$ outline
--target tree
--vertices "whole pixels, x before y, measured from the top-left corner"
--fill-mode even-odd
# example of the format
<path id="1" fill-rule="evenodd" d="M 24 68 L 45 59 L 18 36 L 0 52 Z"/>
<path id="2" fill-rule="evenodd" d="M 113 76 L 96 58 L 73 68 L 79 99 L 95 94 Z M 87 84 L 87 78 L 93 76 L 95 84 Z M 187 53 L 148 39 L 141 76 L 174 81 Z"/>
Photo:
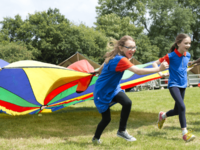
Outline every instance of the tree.
<path id="1" fill-rule="evenodd" d="M 172 42 L 175 42 L 168 39 L 163 35 L 158 35 L 152 39 L 151 42 L 152 45 L 155 45 L 159 48 L 161 48 L 157 51 L 159 51 L 158 57 L 161 57 L 167 54 L 168 53 L 170 48 L 174 43 Z"/>
<path id="2" fill-rule="evenodd" d="M 106 36 L 112 39 L 113 38 L 117 40 L 119 40 L 122 36 L 127 35 L 132 36 L 135 40 L 138 47 L 138 48 L 134 56 L 139 61 L 143 63 L 144 63 L 158 59 L 159 50 L 157 46 L 153 45 L 151 45 L 151 43 L 149 39 L 146 35 L 142 33 L 143 29 L 143 27 L 137 27 L 132 23 L 131 22 L 130 17 L 125 17 L 121 18 L 117 15 L 112 13 L 111 14 L 105 15 L 98 18 L 97 17 L 97 22 L 95 23 L 96 27 L 96 31 L 97 30 L 104 33 Z"/>
<path id="3" fill-rule="evenodd" d="M 135 37 L 136 37 L 143 31 L 143 27 L 136 27 L 131 21 L 130 17 L 125 17 L 121 18 L 117 15 L 113 13 L 110 14 L 101 16 L 102 17 L 97 18 L 97 22 L 95 23 L 96 27 L 95 29 L 103 33 L 108 37 L 110 37 L 114 38 L 118 40 L 123 36 L 125 35 L 129 35 Z"/>
<path id="4" fill-rule="evenodd" d="M 134 58 L 135 58 L 142 63 L 145 63 L 157 60 L 159 57 L 159 49 L 156 45 L 152 45 L 150 40 L 149 40 L 148 36 L 144 35 L 146 34 L 141 34 L 137 37 L 136 41 L 136 45 L 139 47 L 136 49 L 136 53 L 134 54 Z"/>
<path id="5" fill-rule="evenodd" d="M 29 43 L 27 42 L 27 38 L 31 39 L 31 37 L 27 37 L 22 36 L 20 32 L 21 32 L 22 27 L 24 26 L 24 22 L 22 21 L 21 16 L 17 15 L 13 18 L 4 18 L 4 20 L 0 22 L 3 25 L 1 30 L 0 32 L 3 38 L 3 40 L 0 39 L 1 45 L 2 43 L 5 47 L 5 49 L 10 48 L 8 47 L 12 48 L 12 52 L 15 49 L 20 49 L 19 47 L 19 43 L 25 47 L 25 51 L 31 51 L 26 53 L 30 53 L 32 55 L 29 57 L 23 57 L 26 58 L 31 58 L 33 59 L 41 53 Z M 31 31 L 24 32 L 24 33 L 29 34 L 27 33 Z M 12 60 L 18 60 L 14 58 L 13 58 Z M 21 58 L 23 58 L 22 56 Z M 13 44 L 10 44 L 11 43 Z M 9 45 L 6 45 L 7 44 Z"/>
<path id="6" fill-rule="evenodd" d="M 166 48 L 169 49 L 171 45 L 171 43 L 175 41 L 176 36 L 180 33 L 192 34 L 191 25 L 194 24 L 194 20 L 192 17 L 192 13 L 189 8 L 187 8 L 182 5 L 176 0 L 149 0 L 148 6 L 149 10 L 149 14 L 152 21 L 150 26 L 148 30 L 148 36 L 151 40 L 152 44 L 156 44 L 160 49 L 160 52 L 159 57 L 162 57 L 164 53 L 163 52 L 167 53 L 166 52 Z M 167 46 L 167 42 L 168 44 L 170 46 Z"/>
<path id="7" fill-rule="evenodd" d="M 2 34 L 0 31 L 0 58 L 7 61 L 8 62 L 12 63 L 13 62 L 21 60 L 24 60 L 29 59 L 27 60 L 33 59 L 35 58 L 33 54 L 36 50 L 33 49 L 33 51 L 29 51 L 27 48 L 25 43 L 21 42 L 10 42 L 9 33 L 8 35 L 8 31 L 7 29 L 7 34 L 5 34 L 6 32 L 5 30 Z"/>
<path id="8" fill-rule="evenodd" d="M 103 61 L 103 57 L 106 51 L 107 41 L 108 43 L 108 38 L 102 33 L 86 26 L 83 24 L 78 25 L 80 26 L 75 25 L 71 25 L 70 30 L 70 32 L 66 33 L 70 36 L 69 37 L 66 41 L 68 45 L 68 48 L 65 50 L 66 56 L 62 58 L 62 60 L 66 59 L 67 53 L 68 55 L 68 57 L 78 51 L 91 59 L 99 63 L 102 63 Z"/>
<path id="9" fill-rule="evenodd" d="M 10 40 L 9 39 L 8 34 L 5 34 L 0 32 L 0 44 L 6 45 L 5 44 L 9 43 Z"/>
<path id="10" fill-rule="evenodd" d="M 188 9 L 190 9 L 190 10 L 192 14 L 192 18 L 194 22 L 194 23 L 190 25 L 190 27 L 192 31 L 191 35 L 192 39 L 191 50 L 190 50 L 192 54 L 192 56 L 194 60 L 200 57 L 200 48 L 199 50 L 200 44 L 200 25 L 199 27 L 200 21 L 200 0 L 178 0 L 179 3 L 184 7 Z M 188 17 L 190 17 L 189 15 Z"/>
<path id="11" fill-rule="evenodd" d="M 47 12 L 46 11 L 40 12 L 35 12 L 35 14 L 29 14 L 26 20 L 22 21 L 21 20 L 19 15 L 16 16 L 15 19 L 10 18 L 6 18 L 1 22 L 3 25 L 1 32 L 8 31 L 11 39 L 10 41 L 18 42 L 17 41 L 25 43 L 28 50 L 33 51 L 33 56 L 34 54 L 36 60 L 51 63 L 57 64 L 63 60 L 69 57 L 77 51 L 87 55 L 89 57 L 91 57 L 98 61 L 100 61 L 102 55 L 102 51 L 105 51 L 107 41 L 107 37 L 103 34 L 98 31 L 96 31 L 92 28 L 87 27 L 82 24 L 78 26 L 74 25 L 67 19 L 62 15 L 60 13 L 58 9 L 53 9 L 49 8 Z"/>
<path id="12" fill-rule="evenodd" d="M 96 7 L 98 15 L 97 20 L 102 16 L 107 15 L 112 13 L 116 14 L 121 18 L 130 17 L 132 23 L 133 23 L 138 27 L 143 26 L 144 28 L 143 33 L 148 36 L 152 45 L 156 45 L 159 49 L 159 57 L 161 57 L 168 52 L 168 50 L 175 40 L 176 36 L 180 33 L 185 33 L 190 35 L 192 39 L 192 46 L 190 51 L 192 55 L 192 59 L 196 59 L 200 56 L 200 52 L 198 47 L 200 46 L 200 31 L 199 27 L 200 17 L 200 0 L 144 0 L 140 1 L 136 0 L 98 0 L 100 6 Z"/>
<path id="13" fill-rule="evenodd" d="M 3 25 L 2 28 L 1 32 L 8 35 L 9 37 L 10 42 L 16 42 L 14 41 L 18 40 L 19 36 L 18 37 L 17 31 L 21 26 L 23 23 L 22 18 L 21 20 L 21 16 L 17 15 L 16 15 L 14 19 L 13 18 L 9 18 L 9 17 L 4 18 L 4 20 L 0 22 Z"/>
<path id="14" fill-rule="evenodd" d="M 32 52 L 27 50 L 26 46 L 23 46 L 25 45 L 19 43 L 19 44 L 11 42 L 12 43 L 4 44 L 5 45 L 1 44 L 0 45 L 0 58 L 6 61 L 11 63 L 16 61 L 23 60 L 30 60 L 34 58 L 34 55 L 33 57 Z"/>
<path id="15" fill-rule="evenodd" d="M 132 23 L 136 23 L 138 27 L 139 25 L 140 27 L 140 21 L 145 13 L 146 9 L 146 4 L 147 0 L 98 0 L 98 2 L 99 6 L 96 7 L 96 11 L 98 16 L 96 17 L 98 18 L 102 16 L 107 15 L 112 13 L 115 14 L 121 18 L 129 16 L 132 22 Z"/>

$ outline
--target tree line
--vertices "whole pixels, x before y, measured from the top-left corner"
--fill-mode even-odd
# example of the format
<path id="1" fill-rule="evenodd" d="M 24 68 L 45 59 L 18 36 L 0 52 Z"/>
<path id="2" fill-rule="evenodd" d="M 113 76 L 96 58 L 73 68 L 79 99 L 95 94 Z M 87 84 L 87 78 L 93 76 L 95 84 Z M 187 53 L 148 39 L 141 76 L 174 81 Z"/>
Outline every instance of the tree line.
<path id="1" fill-rule="evenodd" d="M 54 9 L 50 8 L 46 11 L 40 12 L 36 12 L 33 14 L 28 14 L 27 19 L 22 20 L 20 15 L 17 15 L 13 18 L 6 17 L 3 21 L 0 21 L 2 27 L 0 30 L 0 58 L 10 62 L 21 60 L 30 59 L 56 64 L 58 64 L 78 51 L 93 60 L 101 64 L 105 53 L 112 48 L 113 40 L 118 40 L 125 35 L 130 35 L 135 39 L 137 47 L 138 47 L 134 57 L 142 63 L 153 61 L 163 56 L 167 53 L 174 41 L 176 36 L 180 33 L 185 33 L 191 36 L 192 41 L 190 51 L 193 60 L 197 59 L 200 55 L 200 28 L 199 24 L 200 20 L 200 0 L 122 0 L 98 0 L 98 6 L 96 7 L 97 17 L 93 27 L 89 27 L 82 23 L 78 25 L 71 22 L 61 14 L 57 8 Z"/>

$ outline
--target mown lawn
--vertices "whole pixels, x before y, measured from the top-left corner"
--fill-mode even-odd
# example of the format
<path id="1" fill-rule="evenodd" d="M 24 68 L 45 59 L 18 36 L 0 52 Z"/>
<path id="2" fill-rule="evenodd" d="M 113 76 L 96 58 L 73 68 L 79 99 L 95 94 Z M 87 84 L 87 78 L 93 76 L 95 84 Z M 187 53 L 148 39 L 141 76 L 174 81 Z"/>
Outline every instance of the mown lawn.
<path id="1" fill-rule="evenodd" d="M 174 101 L 171 97 L 168 90 L 156 90 L 126 93 L 132 101 L 132 110 L 128 122 L 127 129 L 130 134 L 137 138 L 137 141 L 133 142 L 128 142 L 116 136 L 119 124 L 121 106 L 118 104 L 114 105 L 111 109 L 112 120 L 103 133 L 101 138 L 104 142 L 100 145 L 94 145 L 91 141 L 97 125 L 101 118 L 101 116 L 97 111 L 92 100 L 74 105 L 53 113 L 46 114 L 42 114 L 42 116 L 35 115 L 15 116 L 11 116 L 4 114 L 0 114 L 0 149 L 5 150 L 82 150 L 100 150 L 104 149 L 123 150 L 136 150 L 184 150 L 199 150 L 200 148 L 200 88 L 196 87 L 192 88 L 187 88 L 185 98 L 186 110 L 186 114 L 188 129 L 195 130 L 192 132 L 196 135 L 196 139 L 192 142 L 186 143 L 182 140 L 182 135 L 180 126 L 178 116 L 167 118 L 165 123 L 163 129 L 159 130 L 156 123 L 157 121 L 159 111 L 166 111 L 174 107 Z"/>

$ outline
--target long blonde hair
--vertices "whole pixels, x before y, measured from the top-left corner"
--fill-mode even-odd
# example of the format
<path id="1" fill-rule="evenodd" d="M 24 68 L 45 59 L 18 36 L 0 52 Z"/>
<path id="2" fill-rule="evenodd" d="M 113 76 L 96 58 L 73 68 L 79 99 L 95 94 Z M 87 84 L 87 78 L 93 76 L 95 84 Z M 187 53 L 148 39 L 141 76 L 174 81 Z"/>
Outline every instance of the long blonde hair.
<path id="1" fill-rule="evenodd" d="M 182 33 L 180 34 L 176 37 L 175 43 L 171 46 L 171 47 L 168 53 L 172 52 L 176 49 L 178 49 L 178 45 L 177 44 L 181 43 L 183 40 L 184 39 L 188 37 L 189 37 L 189 35 Z"/>
<path id="2" fill-rule="evenodd" d="M 120 46 L 124 46 L 126 42 L 126 41 L 130 40 L 135 42 L 135 40 L 130 36 L 126 35 L 124 36 L 120 39 L 120 40 L 116 42 L 113 50 L 109 52 L 108 52 L 104 55 L 105 59 L 105 63 L 108 63 L 111 58 L 112 60 L 115 56 L 116 55 L 118 54 L 119 55 L 125 56 L 124 52 L 120 51 L 119 45 Z"/>
<path id="3" fill-rule="evenodd" d="M 126 41 L 130 40 L 135 42 L 135 40 L 130 36 L 126 35 L 122 37 L 119 41 L 115 41 L 113 42 L 114 46 L 114 49 L 112 51 L 108 52 L 104 55 L 105 59 L 104 63 L 107 63 L 112 59 L 118 54 L 119 55 L 125 56 L 124 52 L 120 50 L 119 46 L 124 46 L 126 42 Z M 100 74 L 103 68 L 103 66 L 101 66 L 98 72 L 100 73 L 98 74 Z"/>

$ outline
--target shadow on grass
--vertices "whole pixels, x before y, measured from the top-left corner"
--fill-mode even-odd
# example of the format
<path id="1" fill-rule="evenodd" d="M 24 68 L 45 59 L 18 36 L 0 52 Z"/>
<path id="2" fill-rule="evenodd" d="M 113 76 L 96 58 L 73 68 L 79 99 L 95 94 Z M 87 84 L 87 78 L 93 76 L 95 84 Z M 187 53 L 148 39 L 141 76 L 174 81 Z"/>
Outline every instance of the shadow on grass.
<path id="1" fill-rule="evenodd" d="M 200 123 L 200 120 L 196 121 L 191 121 L 187 124 L 194 125 L 198 125 L 199 127 Z"/>
<path id="2" fill-rule="evenodd" d="M 188 130 L 192 130 L 192 132 L 200 132 L 200 128 L 199 127 L 200 121 L 187 121 L 187 128 Z M 177 126 L 178 127 L 170 126 L 165 126 L 163 127 L 167 130 L 175 130 L 180 131 L 181 129 L 181 128 Z M 192 125 L 192 127 L 188 127 L 191 125 Z"/>
<path id="3" fill-rule="evenodd" d="M 163 139 L 165 139 L 170 140 L 168 139 L 172 140 L 176 140 L 178 141 L 181 139 L 179 138 L 171 137 L 171 138 L 166 134 L 168 133 L 161 131 L 163 132 L 154 132 L 156 131 L 149 133 L 148 132 L 147 136 L 155 138 L 153 137 L 155 137 Z M 179 130 L 180 130 L 180 129 L 179 128 Z"/>
<path id="4" fill-rule="evenodd" d="M 200 115 L 200 112 L 188 112 L 187 115 L 192 115 L 192 116 L 196 115 Z"/>
<path id="5" fill-rule="evenodd" d="M 110 143 L 106 143 L 103 139 L 102 144 L 98 145 L 100 144 L 95 144 L 90 141 L 91 142 L 87 142 L 73 141 L 66 141 L 66 146 L 70 147 L 74 147 L 75 144 L 77 148 L 78 147 L 82 147 L 84 149 L 88 148 L 86 147 L 91 147 L 96 150 L 113 150 L 113 149 L 117 150 L 124 149 L 124 145 L 123 147 L 124 142 L 122 145 L 119 141 L 119 143 L 112 142 Z M 129 142 L 125 144 L 127 145 L 125 146 L 129 145 L 127 146 L 132 146 L 133 144 L 132 142 Z"/>
<path id="6" fill-rule="evenodd" d="M 181 127 L 168 126 L 164 126 L 165 129 L 170 130 L 176 130 L 181 131 Z"/>
<path id="7" fill-rule="evenodd" d="M 96 129 L 97 124 L 101 121 L 101 116 L 98 112 L 96 108 L 92 107 L 70 108 L 68 109 L 52 113 L 44 114 L 41 116 L 35 115 L 15 116 L 11 116 L 4 114 L 0 114 L 0 138 L 6 138 L 10 139 L 15 138 L 22 138 L 39 137 L 44 138 L 59 137 L 65 139 L 69 137 L 80 136 L 90 136 L 92 137 Z M 155 124 L 157 120 L 157 113 L 153 113 L 141 112 L 131 111 L 128 122 L 127 128 L 135 129 L 144 126 Z M 117 130 L 119 125 L 120 115 L 121 111 L 117 111 L 111 110 L 111 121 L 109 125 L 105 128 L 110 131 Z"/>

